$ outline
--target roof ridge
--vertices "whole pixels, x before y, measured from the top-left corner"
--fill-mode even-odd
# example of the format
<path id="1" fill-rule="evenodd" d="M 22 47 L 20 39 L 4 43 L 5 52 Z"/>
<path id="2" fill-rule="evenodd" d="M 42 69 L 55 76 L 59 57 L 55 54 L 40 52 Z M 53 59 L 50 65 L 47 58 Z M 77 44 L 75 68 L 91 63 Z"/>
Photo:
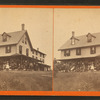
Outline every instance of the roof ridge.
<path id="1" fill-rule="evenodd" d="M 79 36 L 75 36 L 76 39 L 77 37 L 80 41 L 80 39 L 83 41 L 77 42 L 77 44 L 73 45 L 70 44 L 70 39 L 66 40 L 66 42 L 61 46 L 60 47 L 58 50 L 69 48 L 73 48 L 85 46 L 95 45 L 99 43 L 100 46 L 100 42 L 98 41 L 100 41 L 99 36 L 100 38 L 100 32 L 95 32 L 97 33 L 90 33 L 93 35 L 96 37 L 97 37 L 96 40 L 90 43 L 88 43 L 86 42 L 86 38 L 85 38 L 86 34 L 81 35 Z M 83 39 L 85 39 L 85 40 L 84 42 Z"/>
<path id="2" fill-rule="evenodd" d="M 26 30 L 19 30 L 21 31 L 16 31 L 10 32 L 6 32 L 4 33 L 9 34 L 17 32 L 28 31 Z M 0 34 L 1 36 L 4 32 L 1 34 Z"/>
<path id="3" fill-rule="evenodd" d="M 22 31 L 18 31 L 8 32 L 9 33 L 6 32 L 8 34 L 16 32 L 28 31 L 26 30 L 20 30 Z"/>
<path id="4" fill-rule="evenodd" d="M 83 34 L 83 35 L 79 35 L 74 37 L 80 37 L 80 36 L 85 36 L 86 34 Z M 96 33 L 91 33 L 93 35 L 93 34 L 97 34 L 100 33 L 100 32 L 96 32 Z M 88 33 L 87 34 L 88 34 Z"/>

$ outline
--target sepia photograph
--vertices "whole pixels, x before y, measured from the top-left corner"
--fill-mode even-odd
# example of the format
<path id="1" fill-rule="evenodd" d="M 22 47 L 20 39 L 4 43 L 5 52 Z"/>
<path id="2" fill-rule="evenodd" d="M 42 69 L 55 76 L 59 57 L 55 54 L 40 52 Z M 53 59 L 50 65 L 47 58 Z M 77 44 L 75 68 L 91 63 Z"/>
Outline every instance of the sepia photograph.
<path id="1" fill-rule="evenodd" d="M 96 9 L 97 8 L 67 8 L 69 9 L 63 8 L 55 8 L 54 11 L 54 87 L 54 91 L 100 91 L 100 47 L 100 8 Z"/>
<path id="2" fill-rule="evenodd" d="M 52 91 L 52 41 L 53 23 L 53 9 L 45 8 L 0 8 L 0 91 Z"/>

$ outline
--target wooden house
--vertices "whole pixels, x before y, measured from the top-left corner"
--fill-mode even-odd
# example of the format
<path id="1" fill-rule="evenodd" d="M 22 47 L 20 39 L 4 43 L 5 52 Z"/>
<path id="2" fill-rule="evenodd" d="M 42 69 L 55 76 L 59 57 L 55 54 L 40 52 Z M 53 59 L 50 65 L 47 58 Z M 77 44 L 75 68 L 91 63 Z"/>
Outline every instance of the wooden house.
<path id="1" fill-rule="evenodd" d="M 66 63 L 69 62 L 70 62 L 70 66 L 72 62 L 73 63 L 76 63 L 77 66 L 80 61 L 81 63 L 80 67 L 83 63 L 88 66 L 89 64 L 93 63 L 95 67 L 95 69 L 100 69 L 99 65 L 100 67 L 100 33 L 89 33 L 85 35 L 77 36 L 76 37 L 74 32 L 72 32 L 72 34 L 71 38 L 64 43 L 59 49 L 60 52 L 61 50 L 61 59 L 58 60 Z"/>
<path id="2" fill-rule="evenodd" d="M 44 66 L 42 63 L 44 63 L 46 54 L 45 54 L 42 52 L 33 48 L 32 45 L 31 41 L 28 34 L 27 30 L 24 29 L 25 25 L 24 27 L 24 24 L 22 24 L 22 30 L 20 31 L 12 32 L 8 33 L 4 32 L 3 34 L 0 34 L 0 68 L 3 69 L 5 68 L 7 62 L 8 63 L 9 63 L 10 68 L 13 69 L 24 69 L 28 70 L 26 69 L 40 70 L 44 70 L 45 68 L 46 67 L 47 71 L 49 69 L 47 68 L 51 66 L 48 66 Z M 41 64 L 41 68 L 39 65 L 39 64 Z"/>

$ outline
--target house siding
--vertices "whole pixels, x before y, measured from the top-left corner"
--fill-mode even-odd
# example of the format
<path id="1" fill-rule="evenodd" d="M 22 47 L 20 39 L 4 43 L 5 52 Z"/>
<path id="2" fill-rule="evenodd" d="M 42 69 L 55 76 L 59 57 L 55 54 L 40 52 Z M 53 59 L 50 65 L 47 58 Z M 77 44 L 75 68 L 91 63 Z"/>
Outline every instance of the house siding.
<path id="1" fill-rule="evenodd" d="M 10 56 L 14 54 L 16 54 L 16 45 L 11 45 L 11 52 L 10 53 L 6 53 L 6 46 L 1 46 L 0 49 L 0 56 Z"/>
<path id="2" fill-rule="evenodd" d="M 96 53 L 95 54 L 91 54 L 90 51 L 90 47 L 81 48 L 81 55 L 76 55 L 76 49 L 71 49 L 70 52 L 70 56 L 64 56 L 64 51 L 61 51 L 61 59 L 67 59 L 78 58 L 89 57 L 96 56 L 100 55 L 100 46 L 96 46 Z"/>
<path id="3" fill-rule="evenodd" d="M 29 57 L 32 57 L 32 53 L 28 40 L 26 45 L 25 43 L 25 38 L 27 38 L 25 34 L 24 35 L 21 39 L 17 45 L 17 52 L 19 55 L 19 47 L 21 44 L 22 48 L 22 54 L 25 55 L 26 55 L 26 49 L 29 49 Z M 24 38 L 24 44 L 22 41 Z"/>
<path id="4" fill-rule="evenodd" d="M 43 54 L 42 54 L 39 52 L 38 51 L 34 51 L 33 55 L 36 60 L 36 56 L 37 57 L 37 59 L 42 61 L 46 58 L 44 57 L 43 59 Z M 36 53 L 36 52 L 37 52 L 37 56 Z M 40 56 L 41 55 L 41 58 Z M 45 61 L 44 60 L 44 62 L 45 62 Z"/>

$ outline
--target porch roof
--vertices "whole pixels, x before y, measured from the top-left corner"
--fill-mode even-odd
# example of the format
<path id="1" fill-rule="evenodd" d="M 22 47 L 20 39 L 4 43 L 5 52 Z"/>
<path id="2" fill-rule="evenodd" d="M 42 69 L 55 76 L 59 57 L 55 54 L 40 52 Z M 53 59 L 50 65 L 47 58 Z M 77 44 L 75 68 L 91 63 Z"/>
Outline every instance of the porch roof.
<path id="1" fill-rule="evenodd" d="M 0 56 L 0 58 L 5 58 L 10 57 L 8 58 L 13 57 L 19 57 L 17 56 L 21 57 L 21 56 L 28 59 L 39 62 L 42 62 L 40 60 L 32 58 L 33 57 L 26 56 L 22 54 L 16 54 L 18 53 L 8 56 Z"/>
<path id="2" fill-rule="evenodd" d="M 37 63 L 46 67 L 50 67 L 52 66 L 42 63 Z"/>

